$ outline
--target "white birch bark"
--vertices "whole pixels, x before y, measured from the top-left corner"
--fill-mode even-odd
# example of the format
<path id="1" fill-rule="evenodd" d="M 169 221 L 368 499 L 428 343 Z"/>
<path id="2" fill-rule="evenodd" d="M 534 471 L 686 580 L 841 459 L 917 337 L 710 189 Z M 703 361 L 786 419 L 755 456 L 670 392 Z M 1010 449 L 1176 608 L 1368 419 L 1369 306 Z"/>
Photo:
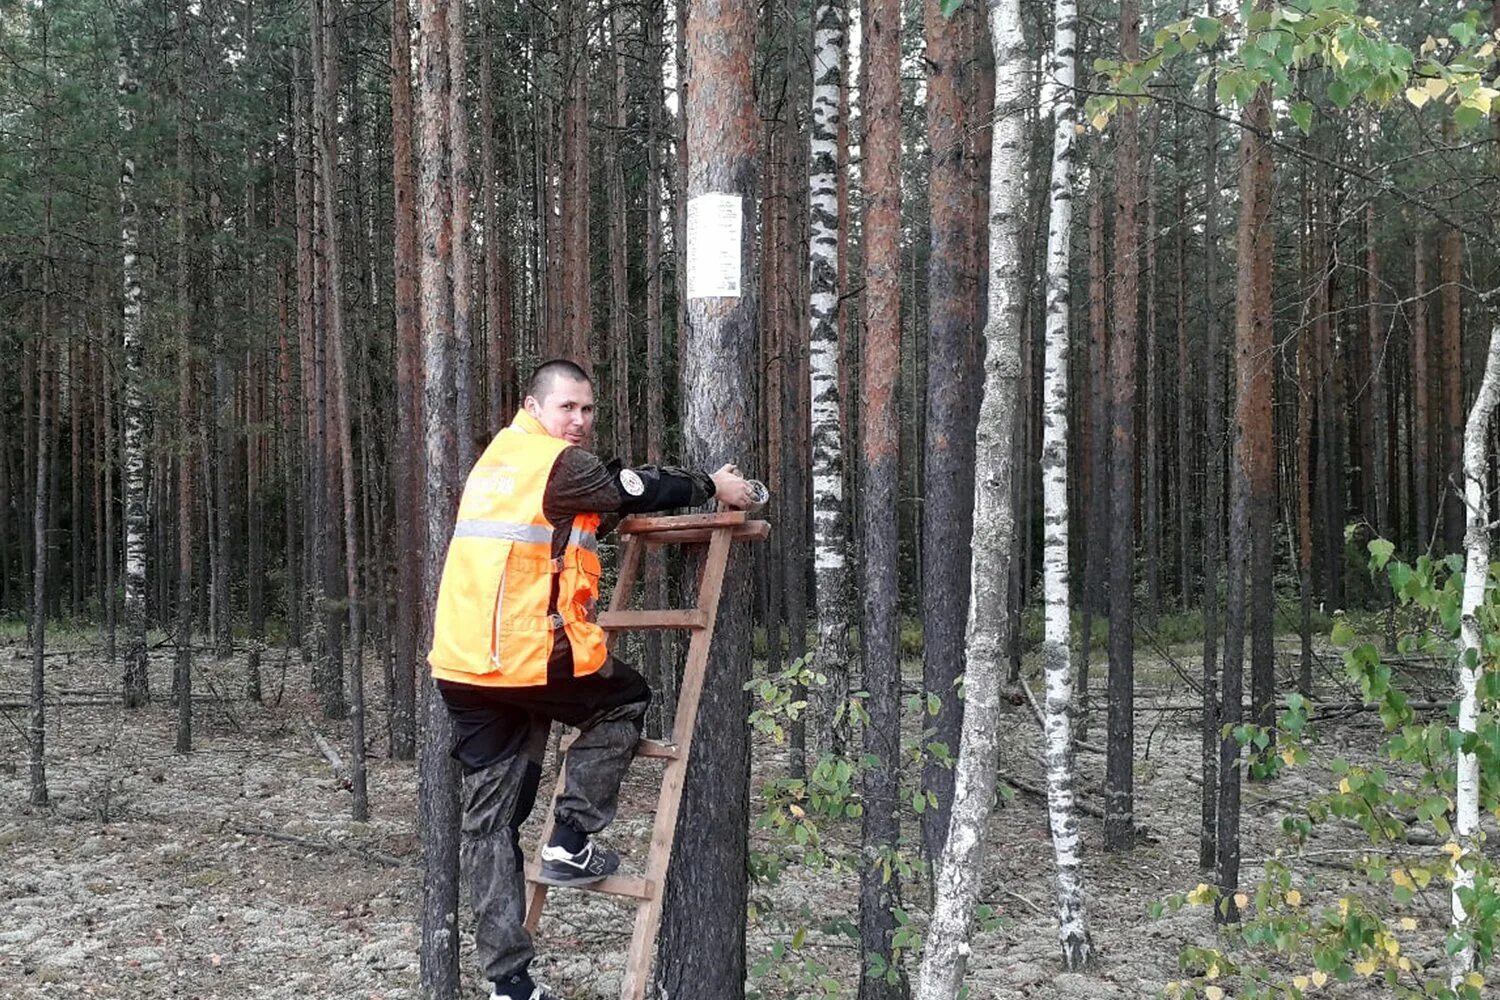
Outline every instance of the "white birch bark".
<path id="1" fill-rule="evenodd" d="M 1468 415 L 1463 442 L 1464 498 L 1467 515 L 1466 558 L 1458 664 L 1459 709 L 1458 728 L 1463 735 L 1477 732 L 1478 708 L 1477 684 L 1482 670 L 1480 629 L 1478 619 L 1490 570 L 1489 505 L 1486 487 L 1487 462 L 1485 450 L 1489 425 L 1500 394 L 1500 321 L 1492 329 L 1485 371 L 1477 397 Z M 1460 751 L 1457 758 L 1455 832 L 1459 851 L 1451 894 L 1452 922 L 1456 930 L 1468 919 L 1459 895 L 1460 891 L 1474 888 L 1474 876 L 1464 859 L 1481 849 L 1478 838 L 1480 777 L 1478 761 L 1475 754 Z M 1474 966 L 1475 950 L 1471 943 L 1451 957 L 1450 984 L 1456 987 Z"/>
<path id="2" fill-rule="evenodd" d="M 1080 837 L 1077 823 L 1073 777 L 1072 736 L 1073 685 L 1070 654 L 1068 472 L 1070 257 L 1077 110 L 1075 88 L 1077 0 L 1054 0 L 1055 35 L 1044 101 L 1054 120 L 1051 196 L 1046 265 L 1046 322 L 1043 413 L 1042 474 L 1044 525 L 1044 636 L 1042 652 L 1046 683 L 1044 717 L 1048 810 L 1056 864 L 1056 902 L 1064 966 L 1073 971 L 1091 963 L 1092 949 L 1085 905 Z"/>
<path id="3" fill-rule="evenodd" d="M 117 66 L 122 153 L 119 192 L 121 210 L 120 233 L 123 289 L 122 334 L 124 360 L 124 389 L 122 484 L 125 535 L 124 592 L 127 637 L 123 684 L 125 705 L 132 708 L 150 699 L 146 660 L 146 522 L 142 368 L 142 290 L 139 251 L 139 211 L 135 196 L 135 160 L 133 152 L 135 114 L 132 105 L 138 86 L 133 63 L 132 40 L 122 9 L 117 21 L 119 52 Z"/>
<path id="4" fill-rule="evenodd" d="M 818 624 L 815 671 L 828 679 L 812 692 L 813 743 L 820 749 L 841 749 L 841 726 L 834 722 L 848 689 L 848 634 L 851 618 L 851 603 L 846 564 L 848 544 L 844 497 L 839 385 L 839 214 L 837 181 L 841 151 L 838 144 L 842 80 L 841 57 L 846 35 L 846 13 L 841 0 L 819 0 L 815 9 L 809 183 L 810 430 L 812 457 L 815 596 Z"/>
<path id="5" fill-rule="evenodd" d="M 1028 58 L 1021 26 L 1020 0 L 989 0 L 988 11 L 995 64 L 994 118 L 990 184 L 989 254 L 991 269 L 985 339 L 984 387 L 977 432 L 974 533 L 971 569 L 973 584 L 966 639 L 965 710 L 948 838 L 937 870 L 935 905 L 924 948 L 917 1000 L 954 1000 L 961 986 L 970 950 L 968 940 L 980 884 L 986 829 L 996 784 L 1000 670 L 1009 643 L 1008 582 L 1015 522 L 1013 488 L 1014 470 L 1012 438 L 1020 377 L 1021 250 L 1025 202 L 1024 114 Z"/>

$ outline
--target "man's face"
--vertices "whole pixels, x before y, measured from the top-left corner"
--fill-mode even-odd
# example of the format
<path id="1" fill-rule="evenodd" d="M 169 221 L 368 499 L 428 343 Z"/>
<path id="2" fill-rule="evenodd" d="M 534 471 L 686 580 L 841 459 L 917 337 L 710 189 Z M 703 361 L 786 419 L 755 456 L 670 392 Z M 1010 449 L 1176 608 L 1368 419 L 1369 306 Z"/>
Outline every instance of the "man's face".
<path id="1" fill-rule="evenodd" d="M 586 446 L 591 437 L 595 414 L 595 407 L 591 383 L 555 375 L 542 399 L 528 395 L 524 402 L 525 407 L 542 425 L 551 436 L 564 439 L 573 445 Z"/>

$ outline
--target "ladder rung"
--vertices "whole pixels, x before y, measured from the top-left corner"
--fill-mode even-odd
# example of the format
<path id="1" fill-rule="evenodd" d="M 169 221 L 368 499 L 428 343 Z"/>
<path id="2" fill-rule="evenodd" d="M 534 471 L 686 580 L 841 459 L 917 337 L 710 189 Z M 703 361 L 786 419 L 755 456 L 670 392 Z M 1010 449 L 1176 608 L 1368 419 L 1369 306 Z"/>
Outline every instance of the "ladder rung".
<path id="1" fill-rule="evenodd" d="M 712 540 L 713 534 L 722 528 L 689 528 L 685 529 L 664 530 L 638 536 L 644 541 L 653 545 L 670 545 L 703 544 Z M 770 522 L 762 520 L 755 520 L 728 527 L 732 541 L 760 541 L 769 536 Z"/>
<path id="2" fill-rule="evenodd" d="M 699 609 L 672 609 L 668 610 L 646 610 L 610 611 L 601 613 L 598 618 L 599 625 L 605 629 L 622 630 L 705 629 L 708 623 L 707 615 Z"/>
<path id="3" fill-rule="evenodd" d="M 667 760 L 676 760 L 681 756 L 678 744 L 641 738 L 637 745 L 635 755 L 639 757 Z M 562 739 L 559 748 L 561 753 L 566 754 L 579 736 L 575 731 Z"/>
<path id="4" fill-rule="evenodd" d="M 688 528 L 713 528 L 731 526 L 744 523 L 747 519 L 746 511 L 724 511 L 719 513 L 657 516 L 633 516 L 625 518 L 615 528 L 619 534 L 637 535 Z"/>
<path id="5" fill-rule="evenodd" d="M 680 759 L 680 750 L 678 744 L 646 739 L 641 739 L 637 745 L 636 756 L 656 759 L 673 760 Z"/>
<path id="6" fill-rule="evenodd" d="M 549 885 L 549 888 L 574 888 L 601 894 L 645 900 L 653 900 L 656 896 L 655 882 L 640 876 L 612 875 L 598 882 L 587 884 L 562 887 Z M 538 883 L 539 866 L 533 865 L 527 871 L 527 880 L 532 883 Z"/>

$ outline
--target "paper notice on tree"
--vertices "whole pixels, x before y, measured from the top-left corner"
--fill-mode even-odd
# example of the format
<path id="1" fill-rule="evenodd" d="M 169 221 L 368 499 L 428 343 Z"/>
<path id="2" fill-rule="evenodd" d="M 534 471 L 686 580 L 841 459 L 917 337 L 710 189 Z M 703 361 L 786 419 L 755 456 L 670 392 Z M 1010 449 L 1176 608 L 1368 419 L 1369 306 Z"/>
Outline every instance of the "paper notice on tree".
<path id="1" fill-rule="evenodd" d="M 688 202 L 686 226 L 687 262 L 687 298 L 739 297 L 741 293 L 742 198 L 737 194 L 709 193 L 693 198 Z"/>

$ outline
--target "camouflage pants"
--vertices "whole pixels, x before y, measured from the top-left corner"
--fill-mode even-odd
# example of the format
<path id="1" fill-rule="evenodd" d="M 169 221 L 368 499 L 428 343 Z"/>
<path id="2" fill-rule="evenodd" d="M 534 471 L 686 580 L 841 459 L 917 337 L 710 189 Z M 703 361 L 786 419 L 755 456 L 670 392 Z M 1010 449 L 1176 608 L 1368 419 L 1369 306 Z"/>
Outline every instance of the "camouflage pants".
<path id="1" fill-rule="evenodd" d="M 566 780 L 555 807 L 554 819 L 588 835 L 602 830 L 616 815 L 620 786 L 639 740 L 650 692 L 642 677 L 630 667 L 611 659 L 603 670 L 589 677 L 556 679 L 536 688 L 499 689 L 439 683 L 455 725 L 455 755 L 464 766 L 461 867 L 471 888 L 477 951 L 486 978 L 496 982 L 524 972 L 534 955 L 533 943 L 524 926 L 525 904 L 524 860 L 518 831 L 533 809 L 541 773 L 541 758 L 553 719 L 581 729 L 566 757 Z"/>

